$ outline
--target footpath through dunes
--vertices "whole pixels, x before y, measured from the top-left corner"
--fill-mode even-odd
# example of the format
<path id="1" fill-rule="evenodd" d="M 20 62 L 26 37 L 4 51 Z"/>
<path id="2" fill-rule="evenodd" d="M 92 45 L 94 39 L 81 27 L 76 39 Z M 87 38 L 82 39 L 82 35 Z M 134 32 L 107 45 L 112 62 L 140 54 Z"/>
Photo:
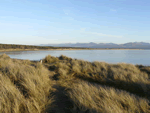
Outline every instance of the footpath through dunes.
<path id="1" fill-rule="evenodd" d="M 89 62 L 81 60 L 73 59 L 62 55 L 59 57 L 54 57 L 49 55 L 45 57 L 42 61 L 42 63 L 33 61 L 12 59 L 8 56 L 4 54 L 0 56 L 0 113 L 150 113 L 150 67 L 141 66 L 129 64 L 119 63 L 121 64 L 110 64 L 103 62 Z"/>

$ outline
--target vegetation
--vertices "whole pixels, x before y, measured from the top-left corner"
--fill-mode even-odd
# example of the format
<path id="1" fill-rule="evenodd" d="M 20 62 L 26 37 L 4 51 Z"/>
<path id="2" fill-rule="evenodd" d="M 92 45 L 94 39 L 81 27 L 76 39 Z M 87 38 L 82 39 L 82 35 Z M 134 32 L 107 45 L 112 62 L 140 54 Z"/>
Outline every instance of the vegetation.
<path id="1" fill-rule="evenodd" d="M 8 44 L 0 44 L 0 50 L 11 49 L 88 49 L 90 48 L 86 48 L 72 47 L 59 47 L 45 46 L 34 46 L 26 45 L 22 45 Z"/>
<path id="2" fill-rule="evenodd" d="M 30 61 L 26 60 L 20 61 L 22 60 L 16 60 L 10 59 L 7 55 L 3 54 L 5 55 L 0 56 L 0 103 L 0 113 L 39 113 L 43 112 L 46 108 L 48 105 L 49 107 L 52 102 L 52 98 L 53 99 L 50 95 L 50 92 L 53 91 L 52 84 L 53 83 L 51 79 L 49 79 L 49 72 L 43 65 L 39 63 L 35 63 L 35 65 L 33 66 L 29 65 L 31 64 Z"/>
<path id="3" fill-rule="evenodd" d="M 150 113 L 150 67 L 141 66 L 121 63 L 117 64 L 110 64 L 103 62 L 89 62 L 81 60 L 73 59 L 62 55 L 59 57 L 54 57 L 49 55 L 44 58 L 42 63 L 33 61 L 12 59 L 5 54 L 0 56 L 0 113 Z"/>

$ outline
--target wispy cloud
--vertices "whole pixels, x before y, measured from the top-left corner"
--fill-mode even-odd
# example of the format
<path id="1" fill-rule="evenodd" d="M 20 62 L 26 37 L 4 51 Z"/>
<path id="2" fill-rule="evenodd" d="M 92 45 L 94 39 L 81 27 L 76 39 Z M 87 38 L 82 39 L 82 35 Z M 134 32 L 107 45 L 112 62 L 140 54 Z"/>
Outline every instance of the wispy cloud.
<path id="1" fill-rule="evenodd" d="M 74 20 L 74 19 L 71 15 L 72 11 L 71 8 L 73 7 L 68 7 L 70 8 L 64 8 L 63 11 L 66 16 L 62 17 L 65 18 L 68 20 Z"/>
<path id="2" fill-rule="evenodd" d="M 116 35 L 112 35 L 100 33 L 94 32 L 87 32 L 94 35 L 107 37 L 118 38 L 123 38 L 123 36 Z"/>
<path id="3" fill-rule="evenodd" d="M 123 36 L 117 35 L 104 34 L 103 33 L 93 32 L 86 31 L 85 32 L 86 28 L 80 28 L 80 32 L 87 33 L 85 34 L 90 34 L 100 36 L 106 37 L 117 38 L 123 38 Z"/>
<path id="4" fill-rule="evenodd" d="M 118 38 L 122 38 L 124 37 L 119 35 L 115 35 L 105 34 L 96 32 L 84 31 L 88 28 L 80 28 L 80 32 L 87 33 L 85 34 L 90 34 L 100 36 L 107 37 Z"/>

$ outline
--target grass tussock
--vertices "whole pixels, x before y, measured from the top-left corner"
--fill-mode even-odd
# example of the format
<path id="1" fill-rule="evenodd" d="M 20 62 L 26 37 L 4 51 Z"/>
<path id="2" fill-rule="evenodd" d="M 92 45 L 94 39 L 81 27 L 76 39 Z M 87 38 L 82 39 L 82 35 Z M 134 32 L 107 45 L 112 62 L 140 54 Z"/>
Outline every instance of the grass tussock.
<path id="1" fill-rule="evenodd" d="M 79 81 L 79 83 L 74 83 L 71 88 L 67 88 L 67 93 L 69 97 L 73 104 L 73 108 L 71 109 L 73 113 L 81 113 L 85 112 L 90 113 L 148 113 L 150 112 L 149 108 L 150 108 L 148 104 L 148 100 L 141 98 L 138 97 L 127 92 L 122 90 L 118 90 L 114 88 L 104 86 L 96 84 L 92 84 L 88 82 L 83 81 Z"/>
<path id="2" fill-rule="evenodd" d="M 49 55 L 44 58 L 42 63 L 33 61 L 12 59 L 5 54 L 0 56 L 0 107 L 0 113 L 64 113 L 123 113 L 149 113 L 150 107 L 150 84 L 149 73 L 150 68 L 142 66 L 137 66 L 130 64 L 121 63 L 117 64 L 110 64 L 103 62 L 89 62 L 81 60 L 72 59 L 66 56 L 54 57 Z"/>
<path id="3" fill-rule="evenodd" d="M 59 59 L 50 55 L 49 55 L 45 57 L 43 61 L 43 63 L 54 63 L 58 61 Z"/>
<path id="4" fill-rule="evenodd" d="M 144 72 L 148 74 L 150 80 L 150 66 L 148 66 L 136 65 L 136 67 L 140 69 L 140 71 Z"/>
<path id="5" fill-rule="evenodd" d="M 72 58 L 62 55 L 59 57 L 59 60 L 72 60 Z"/>
<path id="6" fill-rule="evenodd" d="M 53 91 L 52 85 L 52 81 L 49 78 L 49 72 L 42 64 L 38 63 L 35 64 L 35 67 L 28 65 L 29 61 L 13 60 L 8 57 L 9 56 L 4 55 L 0 57 L 0 67 L 0 90 L 0 113 L 40 113 L 46 109 L 46 106 L 51 104 L 52 102 L 52 97 L 50 97 L 50 92 Z"/>
<path id="7" fill-rule="evenodd" d="M 142 71 L 134 65 L 130 64 L 121 63 L 117 64 L 110 64 L 103 62 L 89 62 L 81 60 L 73 60 L 75 59 L 69 60 L 62 60 L 62 59 L 58 62 L 49 66 L 49 69 L 54 71 L 57 79 L 70 77 L 73 76 L 77 78 L 91 82 L 98 83 L 102 85 L 105 85 L 113 87 L 119 89 L 125 90 L 131 93 L 133 93 L 137 95 L 143 97 L 148 98 L 150 99 L 149 94 L 150 96 L 150 82 L 148 73 Z M 62 56 L 66 59 L 71 59 L 69 58 Z"/>

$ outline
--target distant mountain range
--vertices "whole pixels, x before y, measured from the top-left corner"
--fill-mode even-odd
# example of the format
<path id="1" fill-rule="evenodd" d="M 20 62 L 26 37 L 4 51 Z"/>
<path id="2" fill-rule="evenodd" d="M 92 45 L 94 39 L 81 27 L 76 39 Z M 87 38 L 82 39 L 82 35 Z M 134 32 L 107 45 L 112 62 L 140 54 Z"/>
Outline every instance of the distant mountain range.
<path id="1" fill-rule="evenodd" d="M 150 49 L 150 43 L 142 42 L 131 42 L 122 44 L 108 43 L 95 43 L 92 42 L 88 43 L 68 43 L 54 44 L 42 44 L 39 46 L 46 46 L 61 47 L 78 47 L 93 48 L 122 48 L 137 49 Z"/>

